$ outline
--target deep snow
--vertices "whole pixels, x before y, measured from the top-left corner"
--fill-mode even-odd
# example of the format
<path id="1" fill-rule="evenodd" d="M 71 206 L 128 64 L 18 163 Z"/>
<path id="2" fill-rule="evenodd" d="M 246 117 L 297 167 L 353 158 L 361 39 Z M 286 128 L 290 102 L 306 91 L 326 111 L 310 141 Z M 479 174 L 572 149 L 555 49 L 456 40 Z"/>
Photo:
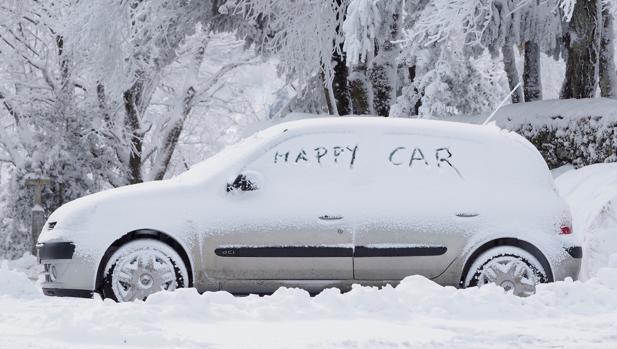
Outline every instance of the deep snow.
<path id="1" fill-rule="evenodd" d="M 598 269 L 606 265 L 610 255 L 617 252 L 617 163 L 597 164 L 566 172 L 556 179 L 556 184 L 562 197 L 566 199 L 571 207 L 573 218 L 573 227 L 575 234 L 579 234 L 584 248 L 583 253 L 584 257 L 580 277 L 585 279 L 594 275 Z"/>
<path id="2" fill-rule="evenodd" d="M 356 287 L 345 295 L 332 288 L 312 298 L 303 290 L 281 289 L 271 296 L 234 297 L 224 292 L 209 292 L 199 295 L 192 289 L 154 295 L 145 302 L 117 304 L 110 301 L 44 297 L 38 288 L 22 271 L 33 271 L 33 257 L 0 264 L 0 348 L 199 348 L 513 348 L 617 348 L 617 255 L 612 237 L 617 229 L 617 213 L 612 206 L 617 190 L 617 165 L 603 164 L 566 172 L 557 178 L 558 188 L 572 206 L 575 232 L 582 235 L 585 242 L 587 281 L 567 281 L 539 286 L 536 294 L 527 298 L 514 297 L 491 285 L 476 289 L 461 290 L 440 286 L 422 277 L 414 276 L 406 279 L 396 288 Z"/>
<path id="3" fill-rule="evenodd" d="M 294 289 L 281 289 L 271 296 L 234 297 L 224 292 L 197 294 L 193 288 L 152 296 L 145 302 L 116 304 L 110 301 L 45 297 L 23 275 L 4 268 L 0 270 L 0 339 L 0 348 L 110 348 L 115 347 L 136 348 L 155 347 L 210 348 L 402 348 L 411 347 L 434 348 L 614 348 L 617 342 L 617 256 L 613 256 L 613 268 L 600 269 L 598 277 L 585 282 L 566 281 L 540 286 L 536 295 L 526 298 L 513 297 L 494 286 L 463 290 L 440 286 L 422 277 L 416 276 L 407 278 L 396 288 L 357 287 L 345 295 L 332 288 L 312 298 L 305 291 Z"/>

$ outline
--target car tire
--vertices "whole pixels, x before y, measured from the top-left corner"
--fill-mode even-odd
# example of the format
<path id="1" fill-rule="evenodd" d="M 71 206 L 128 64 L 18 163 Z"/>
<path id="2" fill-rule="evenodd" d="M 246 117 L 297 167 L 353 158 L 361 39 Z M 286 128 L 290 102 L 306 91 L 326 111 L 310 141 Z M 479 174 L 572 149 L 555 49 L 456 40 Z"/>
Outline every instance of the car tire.
<path id="1" fill-rule="evenodd" d="M 487 250 L 474 260 L 464 280 L 464 287 L 482 286 L 489 283 L 493 283 L 518 296 L 528 296 L 534 294 L 538 284 L 548 282 L 547 274 L 541 263 L 532 254 L 521 248 L 513 246 L 500 246 Z"/>
<path id="2" fill-rule="evenodd" d="M 133 301 L 137 299 L 144 300 L 150 295 L 161 290 L 172 291 L 178 288 L 187 287 L 188 283 L 188 271 L 180 255 L 170 246 L 158 240 L 152 239 L 137 239 L 123 245 L 114 252 L 105 267 L 103 277 L 103 297 L 113 299 L 119 302 Z"/>

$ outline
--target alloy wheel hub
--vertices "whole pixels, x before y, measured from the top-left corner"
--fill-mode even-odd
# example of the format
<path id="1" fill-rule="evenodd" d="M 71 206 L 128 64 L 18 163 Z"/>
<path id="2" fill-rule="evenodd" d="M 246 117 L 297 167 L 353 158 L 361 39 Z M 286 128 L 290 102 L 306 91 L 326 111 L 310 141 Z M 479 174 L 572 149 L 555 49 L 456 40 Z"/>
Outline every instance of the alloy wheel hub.
<path id="1" fill-rule="evenodd" d="M 511 290 L 515 288 L 515 286 L 513 282 L 509 280 L 503 282 L 499 285 L 507 291 Z"/>
<path id="2" fill-rule="evenodd" d="M 142 274 L 139 279 L 139 286 L 142 288 L 150 288 L 152 285 L 153 279 L 151 275 L 147 274 Z"/>
<path id="3" fill-rule="evenodd" d="M 478 285 L 481 286 L 489 283 L 493 283 L 518 296 L 528 296 L 534 294 L 536 290 L 537 278 L 532 268 L 522 261 L 516 258 L 507 256 L 502 256 L 492 260 L 483 267 L 478 279 Z"/>
<path id="4" fill-rule="evenodd" d="M 120 258 L 117 262 L 112 275 L 112 288 L 118 300 L 124 302 L 138 299 L 142 300 L 146 299 L 149 295 L 163 290 L 172 291 L 176 289 L 177 285 L 175 270 L 174 266 L 170 259 L 161 252 L 154 250 L 140 250 L 131 253 L 124 257 Z"/>

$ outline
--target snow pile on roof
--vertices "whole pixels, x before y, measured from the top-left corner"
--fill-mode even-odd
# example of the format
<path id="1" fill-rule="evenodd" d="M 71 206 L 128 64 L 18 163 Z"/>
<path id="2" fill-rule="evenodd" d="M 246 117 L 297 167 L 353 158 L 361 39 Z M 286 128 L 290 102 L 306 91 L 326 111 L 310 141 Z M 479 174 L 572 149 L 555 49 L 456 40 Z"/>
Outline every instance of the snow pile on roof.
<path id="1" fill-rule="evenodd" d="M 595 164 L 576 170 L 568 171 L 556 179 L 556 185 L 560 193 L 568 202 L 571 208 L 573 217 L 573 229 L 576 234 L 580 234 L 583 245 L 583 264 L 581 275 L 583 279 L 589 278 L 596 273 L 598 269 L 607 265 L 610 255 L 617 252 L 617 164 Z"/>
<path id="2" fill-rule="evenodd" d="M 28 298 L 37 297 L 42 295 L 41 291 L 35 285 L 24 272 L 10 269 L 9 262 L 5 261 L 0 261 L 0 297 L 7 296 L 19 298 Z"/>

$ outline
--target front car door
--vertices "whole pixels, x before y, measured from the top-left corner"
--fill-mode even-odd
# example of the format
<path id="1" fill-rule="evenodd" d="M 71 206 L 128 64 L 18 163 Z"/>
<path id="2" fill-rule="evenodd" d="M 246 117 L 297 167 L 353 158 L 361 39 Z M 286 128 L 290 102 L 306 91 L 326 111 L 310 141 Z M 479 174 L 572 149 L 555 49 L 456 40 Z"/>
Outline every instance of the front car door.
<path id="1" fill-rule="evenodd" d="M 266 149 L 240 171 L 251 183 L 252 188 L 232 188 L 221 202 L 219 231 L 207 235 L 204 248 L 215 250 L 206 263 L 209 275 L 221 280 L 352 280 L 353 226 L 354 197 L 358 191 L 352 189 L 357 185 L 355 173 L 364 165 L 361 146 L 355 134 L 312 134 L 289 137 Z"/>

